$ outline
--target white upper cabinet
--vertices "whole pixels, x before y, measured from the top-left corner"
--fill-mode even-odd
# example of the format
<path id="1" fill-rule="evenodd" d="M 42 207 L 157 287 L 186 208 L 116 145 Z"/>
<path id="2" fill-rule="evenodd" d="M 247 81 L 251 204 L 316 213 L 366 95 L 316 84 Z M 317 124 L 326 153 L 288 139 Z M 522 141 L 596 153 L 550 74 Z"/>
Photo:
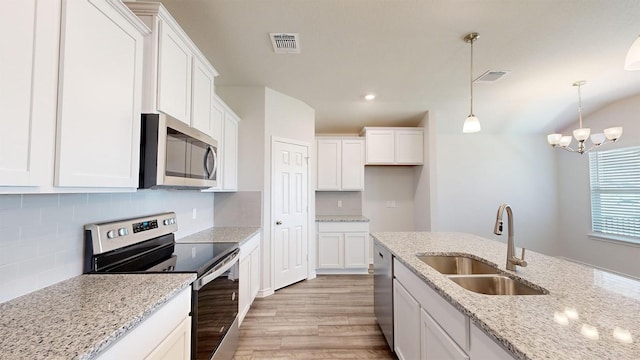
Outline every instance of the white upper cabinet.
<path id="1" fill-rule="evenodd" d="M 105 0 L 63 1 L 60 46 L 60 65 L 58 102 L 55 185 L 63 187 L 121 187 L 134 188 L 138 186 L 143 40 L 148 28 L 119 2 Z"/>
<path id="2" fill-rule="evenodd" d="M 238 187 L 238 180 L 237 176 L 238 170 L 238 130 L 240 119 L 228 106 L 221 98 L 214 94 L 211 110 L 211 136 L 218 141 L 218 163 L 217 174 L 218 186 L 204 191 L 237 191 Z"/>
<path id="3" fill-rule="evenodd" d="M 422 165 L 424 161 L 424 132 L 423 128 L 413 128 L 409 127 L 395 128 L 365 127 L 360 134 L 366 137 L 366 165 Z"/>
<path id="4" fill-rule="evenodd" d="M 60 24 L 60 0 L 39 1 L 35 0 L 10 0 L 3 3 L 3 9 L 0 13 L 0 22 L 5 30 L 0 33 L 0 106 L 3 110 L 3 115 L 0 119 L 0 127 L 4 130 L 0 143 L 0 186 L 38 186 L 51 185 L 53 180 L 53 156 L 55 136 L 56 105 Z"/>
<path id="5" fill-rule="evenodd" d="M 179 35 L 169 22 L 162 21 L 158 23 L 159 34 L 158 57 L 158 90 L 157 109 L 189 125 L 190 125 L 190 112 L 192 65 L 192 54 L 186 42 Z"/>
<path id="6" fill-rule="evenodd" d="M 360 138 L 340 138 L 316 137 L 317 155 L 317 190 L 324 191 L 359 191 L 364 189 L 364 140 Z"/>
<path id="7" fill-rule="evenodd" d="M 212 115 L 213 111 L 212 107 L 214 90 L 214 77 L 205 64 L 198 57 L 193 57 L 192 75 L 192 89 L 191 93 L 192 97 L 191 110 L 191 126 L 213 137 L 213 132 Z"/>
<path id="8" fill-rule="evenodd" d="M 214 79 L 218 73 L 199 50 L 161 3 L 155 2 L 124 2 L 151 30 L 153 34 L 145 39 L 145 47 L 143 87 L 143 112 L 150 113 L 163 112 L 185 123 L 210 135 L 212 130 L 210 122 L 211 110 L 210 102 L 214 91 Z"/>

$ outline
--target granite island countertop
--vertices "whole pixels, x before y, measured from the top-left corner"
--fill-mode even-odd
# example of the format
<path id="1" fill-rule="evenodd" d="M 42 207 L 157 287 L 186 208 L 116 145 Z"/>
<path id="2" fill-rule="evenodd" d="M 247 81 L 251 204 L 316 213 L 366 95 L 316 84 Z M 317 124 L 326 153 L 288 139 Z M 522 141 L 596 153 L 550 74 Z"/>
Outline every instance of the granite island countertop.
<path id="1" fill-rule="evenodd" d="M 516 359 L 640 359 L 640 281 L 531 251 L 526 252 L 527 267 L 518 267 L 516 273 L 506 270 L 506 244 L 468 234 L 456 233 L 402 232 L 379 232 L 371 234 L 400 261 L 460 311 L 470 317 L 471 321 L 511 352 Z M 525 296 L 496 296 L 479 294 L 463 289 L 445 276 L 419 260 L 415 255 L 424 253 L 457 254 L 470 254 L 494 263 L 501 271 L 539 286 L 549 291 L 549 295 Z M 577 316 L 567 317 L 567 312 Z"/>
<path id="2" fill-rule="evenodd" d="M 0 304 L 0 358 L 4 360 L 15 359 L 92 359 L 102 350 L 122 337 L 130 330 L 187 287 L 195 280 L 195 274 L 176 273 L 164 274 L 129 274 L 81 275 L 34 292 Z"/>
<path id="3" fill-rule="evenodd" d="M 370 222 L 369 219 L 361 215 L 316 215 L 316 222 Z"/>
<path id="4" fill-rule="evenodd" d="M 213 227 L 176 240 L 177 243 L 204 243 L 227 242 L 237 242 L 239 246 L 251 238 L 260 231 L 261 228 L 257 227 Z"/>

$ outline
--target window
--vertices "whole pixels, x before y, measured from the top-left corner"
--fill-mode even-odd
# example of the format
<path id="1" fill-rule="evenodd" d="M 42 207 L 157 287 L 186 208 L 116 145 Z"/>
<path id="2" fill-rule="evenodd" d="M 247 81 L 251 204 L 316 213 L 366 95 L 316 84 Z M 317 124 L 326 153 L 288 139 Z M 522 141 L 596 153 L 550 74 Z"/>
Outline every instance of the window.
<path id="1" fill-rule="evenodd" d="M 592 220 L 592 229 L 596 236 L 601 235 L 605 237 L 615 238 L 633 242 L 640 242 L 640 146 L 620 149 L 589 153 Z"/>

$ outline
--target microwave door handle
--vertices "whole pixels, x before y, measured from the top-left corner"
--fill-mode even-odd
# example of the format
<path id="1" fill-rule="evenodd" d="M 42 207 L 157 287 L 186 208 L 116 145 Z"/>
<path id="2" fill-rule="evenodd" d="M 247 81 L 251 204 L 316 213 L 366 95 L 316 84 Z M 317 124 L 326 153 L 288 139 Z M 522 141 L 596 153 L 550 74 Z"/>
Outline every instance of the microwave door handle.
<path id="1" fill-rule="evenodd" d="M 208 146 L 206 151 L 205 154 L 204 163 L 205 169 L 207 173 L 207 179 L 211 180 L 214 178 L 217 168 L 218 164 L 216 151 L 215 150 L 212 146 Z M 210 170 L 208 165 L 208 161 L 210 156 L 214 157 L 213 158 L 213 169 Z"/>
<path id="2" fill-rule="evenodd" d="M 207 179 L 209 179 L 211 177 L 212 173 L 209 168 L 208 164 L 208 160 L 211 153 L 212 153 L 213 149 L 211 146 L 208 146 L 205 152 L 203 161 L 204 163 L 204 168 L 206 175 Z"/>

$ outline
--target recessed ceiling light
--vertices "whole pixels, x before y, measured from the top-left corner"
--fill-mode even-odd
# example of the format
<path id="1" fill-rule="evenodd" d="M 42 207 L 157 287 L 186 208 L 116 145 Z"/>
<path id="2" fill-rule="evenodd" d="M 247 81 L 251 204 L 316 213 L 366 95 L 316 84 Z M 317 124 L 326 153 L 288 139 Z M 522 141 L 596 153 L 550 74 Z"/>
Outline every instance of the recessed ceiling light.
<path id="1" fill-rule="evenodd" d="M 376 95 L 374 94 L 367 94 L 364 96 L 365 100 L 366 100 L 370 101 L 375 99 Z"/>

